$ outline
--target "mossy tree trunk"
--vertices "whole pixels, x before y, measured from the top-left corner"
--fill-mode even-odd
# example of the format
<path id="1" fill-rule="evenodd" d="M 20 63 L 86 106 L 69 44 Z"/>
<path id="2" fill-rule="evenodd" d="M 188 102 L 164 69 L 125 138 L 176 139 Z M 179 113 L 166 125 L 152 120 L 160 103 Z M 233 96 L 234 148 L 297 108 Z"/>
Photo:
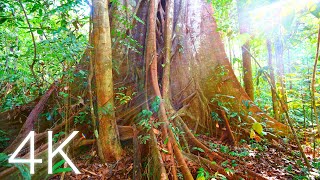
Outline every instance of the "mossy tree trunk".
<path id="1" fill-rule="evenodd" d="M 93 58 L 94 64 L 97 100 L 99 131 L 98 140 L 98 144 L 100 151 L 99 155 L 102 160 L 106 162 L 113 162 L 120 159 L 122 155 L 122 150 L 117 130 L 117 126 L 115 117 L 114 106 L 113 82 L 112 61 L 112 53 L 111 44 L 110 29 L 108 9 L 108 1 L 104 0 L 93 0 L 93 39 L 94 53 Z"/>

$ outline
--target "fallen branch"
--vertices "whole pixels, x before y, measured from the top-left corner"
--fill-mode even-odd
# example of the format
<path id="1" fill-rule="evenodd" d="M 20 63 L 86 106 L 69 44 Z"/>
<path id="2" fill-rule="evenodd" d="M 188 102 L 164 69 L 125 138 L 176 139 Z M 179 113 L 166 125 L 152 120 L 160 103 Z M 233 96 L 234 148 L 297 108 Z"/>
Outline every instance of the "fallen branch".
<path id="1" fill-rule="evenodd" d="M 40 114 L 43 110 L 45 105 L 52 93 L 55 89 L 56 87 L 56 83 L 52 84 L 48 91 L 44 94 L 37 104 L 31 112 L 28 117 L 21 129 L 18 135 L 15 139 L 10 145 L 10 146 L 5 149 L 4 152 L 6 153 L 10 153 L 14 151 L 17 147 L 21 140 L 22 139 L 23 139 L 34 129 L 34 125 L 38 118 Z"/>

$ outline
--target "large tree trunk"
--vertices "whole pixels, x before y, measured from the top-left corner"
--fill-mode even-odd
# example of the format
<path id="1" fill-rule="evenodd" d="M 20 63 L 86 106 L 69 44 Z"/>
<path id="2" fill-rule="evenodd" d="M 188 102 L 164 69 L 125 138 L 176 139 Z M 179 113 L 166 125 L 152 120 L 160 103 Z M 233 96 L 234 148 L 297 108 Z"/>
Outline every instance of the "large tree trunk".
<path id="1" fill-rule="evenodd" d="M 210 129 L 213 121 L 209 115 L 211 111 L 216 111 L 216 104 L 210 102 L 213 97 L 224 104 L 233 112 L 237 112 L 243 121 L 249 122 L 248 126 L 251 126 L 250 122 L 257 121 L 266 121 L 267 127 L 277 129 L 276 133 L 285 135 L 287 127 L 271 118 L 261 111 L 257 106 L 253 104 L 249 97 L 241 87 L 234 73 L 228 60 L 219 34 L 216 30 L 217 26 L 212 15 L 213 10 L 209 4 L 201 0 L 185 1 L 176 0 L 175 3 L 176 10 L 174 19 L 175 25 L 174 29 L 176 34 L 173 44 L 174 53 L 171 66 L 171 83 L 172 99 L 176 109 L 179 109 L 185 105 L 190 104 L 186 109 L 184 119 L 191 127 L 205 129 Z M 183 101 L 187 98 L 194 93 L 197 98 L 192 98 L 189 102 Z M 244 101 L 248 101 L 250 105 L 246 107 Z M 235 125 L 240 122 L 231 122 L 231 124 Z M 248 115 L 250 111 L 252 114 Z"/>

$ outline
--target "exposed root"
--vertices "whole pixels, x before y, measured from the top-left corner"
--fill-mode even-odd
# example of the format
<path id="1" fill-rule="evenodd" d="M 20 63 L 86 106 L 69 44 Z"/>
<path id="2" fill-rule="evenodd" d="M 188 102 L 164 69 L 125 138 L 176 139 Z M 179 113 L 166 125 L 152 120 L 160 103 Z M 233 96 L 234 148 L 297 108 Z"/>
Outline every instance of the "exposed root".
<path id="1" fill-rule="evenodd" d="M 205 145 L 196 138 L 193 134 L 188 127 L 179 116 L 177 117 L 176 117 L 174 122 L 175 122 L 177 126 L 181 126 L 184 131 L 186 134 L 187 139 L 195 146 L 200 148 L 204 150 L 206 154 L 209 158 L 211 160 L 221 161 L 224 159 L 221 156 L 216 153 L 212 151 Z"/>
<path id="2" fill-rule="evenodd" d="M 181 169 L 184 179 L 189 180 L 193 179 L 193 177 L 183 157 L 182 153 L 177 144 L 174 140 L 172 143 L 173 145 L 175 157 L 176 157 L 179 164 L 179 168 Z M 173 131 L 169 130 L 169 136 L 172 138 L 170 139 L 174 139 Z"/>
<path id="3" fill-rule="evenodd" d="M 151 129 L 150 134 L 151 138 L 150 139 L 150 146 L 152 161 L 151 160 L 152 166 L 151 164 L 151 169 L 154 175 L 153 179 L 167 180 L 168 178 L 168 176 L 160 153 L 159 150 L 157 143 L 157 139 L 156 138 L 153 131 Z"/>
<path id="4" fill-rule="evenodd" d="M 236 145 L 236 141 L 233 134 L 228 120 L 226 116 L 225 111 L 221 110 L 220 113 L 221 111 L 221 115 L 224 120 L 226 127 L 228 135 L 231 141 L 231 145 Z"/>
<path id="5" fill-rule="evenodd" d="M 224 168 L 216 164 L 215 164 L 208 160 L 200 156 L 197 156 L 193 154 L 183 152 L 183 154 L 185 158 L 197 163 L 197 164 L 201 164 L 202 167 L 209 167 L 207 168 L 211 171 L 209 172 L 219 172 L 219 173 L 224 175 L 228 178 L 231 179 L 235 178 L 236 179 L 240 179 L 239 176 L 235 175 L 230 175 L 225 172 Z"/>
<path id="6" fill-rule="evenodd" d="M 138 137 L 138 133 L 139 133 L 134 126 L 133 135 L 133 149 L 134 155 L 133 160 L 134 158 L 133 169 L 133 178 L 134 180 L 138 180 L 141 179 L 141 168 L 142 170 L 141 163 L 141 145 L 139 144 Z"/>

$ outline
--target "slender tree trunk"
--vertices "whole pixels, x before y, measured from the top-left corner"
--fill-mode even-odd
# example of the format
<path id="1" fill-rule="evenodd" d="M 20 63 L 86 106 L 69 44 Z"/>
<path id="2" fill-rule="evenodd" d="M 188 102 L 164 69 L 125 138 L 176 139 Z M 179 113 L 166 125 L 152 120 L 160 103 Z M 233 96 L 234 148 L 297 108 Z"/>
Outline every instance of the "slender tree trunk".
<path id="1" fill-rule="evenodd" d="M 270 72 L 270 80 L 272 84 L 273 87 L 276 88 L 276 86 L 274 72 L 273 64 L 272 59 L 272 50 L 271 43 L 268 39 L 267 41 L 268 57 L 268 64 Z M 274 118 L 277 120 L 279 120 L 279 104 L 277 100 L 276 93 L 277 92 L 272 89 L 274 88 L 271 88 L 272 100 L 273 106 Z"/>
<path id="2" fill-rule="evenodd" d="M 319 26 L 318 35 L 317 48 L 315 60 L 313 68 L 313 71 L 311 85 L 311 91 L 312 107 L 314 114 L 317 126 L 318 134 L 319 136 L 320 131 L 320 127 L 318 115 L 317 110 L 315 94 L 316 90 L 315 85 L 316 81 L 317 67 L 319 57 L 319 53 L 320 37 L 320 24 Z"/>
<path id="3" fill-rule="evenodd" d="M 284 54 L 283 47 L 283 43 L 280 38 L 282 36 L 278 35 L 280 36 L 275 40 L 275 55 L 277 67 L 277 71 L 279 87 L 279 94 L 281 99 L 286 107 L 286 109 L 288 109 L 287 104 L 286 88 L 285 83 L 285 78 L 284 65 L 283 52 Z M 284 113 L 285 112 L 281 112 L 280 115 Z"/>
<path id="4" fill-rule="evenodd" d="M 252 101 L 254 101 L 254 88 L 252 76 L 251 56 L 250 55 L 250 44 L 248 40 L 242 47 L 242 53 L 243 67 L 243 71 L 244 77 L 243 75 L 244 87 L 246 92 Z M 238 0 L 237 4 L 238 6 L 238 16 L 239 24 L 240 34 L 244 34 L 249 33 L 249 22 L 248 13 L 247 15 L 248 10 L 245 7 L 246 0 Z"/>
<path id="5" fill-rule="evenodd" d="M 110 28 L 108 10 L 108 1 L 104 0 L 93 0 L 93 27 L 94 63 L 96 86 L 98 113 L 99 132 L 98 139 L 99 143 L 98 144 L 100 151 L 101 149 L 100 157 L 103 161 L 108 162 L 112 162 L 121 158 L 122 154 L 122 149 L 120 143 L 116 122 L 114 109 L 113 92 L 112 60 L 111 40 L 110 35 Z"/>
<path id="6" fill-rule="evenodd" d="M 291 61 L 290 50 L 288 47 L 287 54 L 287 64 L 291 64 Z M 289 89 L 292 90 L 293 88 L 293 83 L 291 79 L 289 82 Z M 291 66 L 287 66 L 287 71 L 290 75 L 292 71 L 291 69 Z"/>

